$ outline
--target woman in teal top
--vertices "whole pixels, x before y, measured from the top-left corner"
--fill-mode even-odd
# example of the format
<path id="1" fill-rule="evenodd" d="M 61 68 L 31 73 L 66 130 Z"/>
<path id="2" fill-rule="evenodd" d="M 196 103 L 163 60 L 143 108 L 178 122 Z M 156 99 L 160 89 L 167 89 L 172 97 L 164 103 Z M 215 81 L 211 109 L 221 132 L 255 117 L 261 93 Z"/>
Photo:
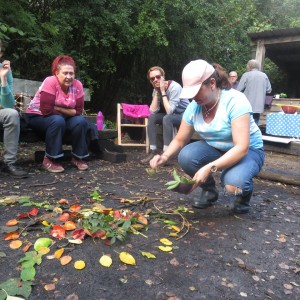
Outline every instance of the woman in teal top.
<path id="1" fill-rule="evenodd" d="M 227 195 L 233 195 L 235 199 L 233 210 L 237 213 L 248 213 L 249 205 L 253 190 L 253 179 L 261 170 L 264 160 L 263 142 L 261 133 L 252 116 L 252 111 L 250 103 L 242 93 L 231 88 L 225 70 L 217 64 L 211 65 L 203 60 L 196 60 L 189 63 L 184 69 L 182 75 L 183 89 L 180 97 L 194 99 L 185 111 L 181 125 L 177 135 L 163 155 L 157 155 L 149 162 L 152 169 L 164 164 L 179 152 L 178 161 L 183 170 L 192 177 L 195 182 L 194 188 L 199 186 L 201 191 L 199 197 L 193 201 L 193 206 L 197 208 L 207 208 L 217 201 L 219 194 L 212 174 L 222 170 L 221 181 Z M 201 136 L 202 140 L 188 144 L 195 131 Z"/>

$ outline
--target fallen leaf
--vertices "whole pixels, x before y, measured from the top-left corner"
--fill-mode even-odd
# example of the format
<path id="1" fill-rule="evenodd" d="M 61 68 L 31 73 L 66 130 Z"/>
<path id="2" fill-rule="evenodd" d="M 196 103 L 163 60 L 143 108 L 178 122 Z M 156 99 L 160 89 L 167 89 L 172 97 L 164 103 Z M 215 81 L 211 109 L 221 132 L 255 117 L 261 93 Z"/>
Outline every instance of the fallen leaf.
<path id="1" fill-rule="evenodd" d="M 60 258 L 60 260 L 61 264 L 64 265 L 65 265 L 71 262 L 72 261 L 72 257 L 67 255 Z"/>
<path id="2" fill-rule="evenodd" d="M 136 265 L 136 262 L 133 256 L 127 252 L 122 252 L 119 254 L 119 258 L 123 263 L 131 265 Z"/>
<path id="3" fill-rule="evenodd" d="M 65 238 L 66 233 L 65 232 L 65 228 L 61 227 L 63 226 L 57 225 L 53 225 L 51 230 L 50 233 L 50 234 L 52 237 L 60 239 Z"/>
<path id="4" fill-rule="evenodd" d="M 153 254 L 149 252 L 143 252 L 142 250 L 141 254 L 142 252 L 142 255 L 148 258 L 155 258 L 157 257 Z"/>
<path id="5" fill-rule="evenodd" d="M 75 222 L 71 221 L 66 221 L 64 225 L 65 230 L 73 230 L 77 227 L 76 226 Z"/>
<path id="6" fill-rule="evenodd" d="M 60 215 L 58 219 L 62 222 L 64 222 L 68 220 L 70 215 L 68 214 L 70 213 L 64 213 Z"/>
<path id="7" fill-rule="evenodd" d="M 44 248 L 50 246 L 52 243 L 52 239 L 48 238 L 39 238 L 34 244 L 34 248 L 37 252 L 40 248 Z"/>
<path id="8" fill-rule="evenodd" d="M 61 199 L 57 202 L 60 204 L 67 204 L 68 206 L 69 202 L 69 201 L 65 199 Z"/>
<path id="9" fill-rule="evenodd" d="M 77 260 L 79 261 L 75 261 L 74 266 L 75 269 L 80 270 L 84 269 L 85 267 L 86 266 L 84 261 L 82 260 Z"/>
<path id="10" fill-rule="evenodd" d="M 44 287 L 44 288 L 46 291 L 50 291 L 55 290 L 55 284 L 46 284 Z"/>
<path id="11" fill-rule="evenodd" d="M 178 266 L 179 264 L 179 263 L 176 258 L 174 258 L 170 260 L 170 264 L 174 266 Z"/>
<path id="12" fill-rule="evenodd" d="M 37 250 L 39 253 L 44 255 L 50 252 L 50 248 L 48 247 L 42 247 Z"/>
<path id="13" fill-rule="evenodd" d="M 73 244 L 81 244 L 84 242 L 80 239 L 69 239 L 68 241 Z"/>
<path id="14" fill-rule="evenodd" d="M 289 284 L 283 284 L 284 288 L 288 290 L 292 290 L 293 289 L 293 285 Z"/>
<path id="15" fill-rule="evenodd" d="M 106 267 L 110 267 L 112 263 L 112 260 L 110 256 L 108 255 L 104 255 L 99 259 L 99 262 L 102 266 Z"/>
<path id="16" fill-rule="evenodd" d="M 19 233 L 16 231 L 12 231 L 14 232 L 10 232 L 5 235 L 4 240 L 15 240 L 19 238 Z"/>
<path id="17" fill-rule="evenodd" d="M 164 252 L 168 252 L 172 251 L 173 248 L 169 246 L 158 246 L 159 249 Z"/>
<path id="18" fill-rule="evenodd" d="M 160 241 L 162 244 L 169 246 L 171 246 L 173 243 L 169 240 L 165 238 L 161 238 Z"/>
<path id="19" fill-rule="evenodd" d="M 22 241 L 20 240 L 14 240 L 10 242 L 9 247 L 12 249 L 17 249 L 21 247 L 22 245 Z"/>
<path id="20" fill-rule="evenodd" d="M 54 254 L 54 257 L 58 259 L 60 259 L 62 255 L 64 252 L 64 248 L 62 248 L 57 250 L 56 250 Z"/>
<path id="21" fill-rule="evenodd" d="M 81 210 L 81 206 L 79 204 L 75 204 L 73 205 L 68 209 L 72 212 L 79 212 Z"/>
<path id="22" fill-rule="evenodd" d="M 17 224 L 18 224 L 18 220 L 16 219 L 12 219 L 6 222 L 6 226 L 13 226 Z"/>
<path id="23" fill-rule="evenodd" d="M 240 292 L 240 295 L 243 297 L 247 297 L 247 293 L 243 292 Z"/>

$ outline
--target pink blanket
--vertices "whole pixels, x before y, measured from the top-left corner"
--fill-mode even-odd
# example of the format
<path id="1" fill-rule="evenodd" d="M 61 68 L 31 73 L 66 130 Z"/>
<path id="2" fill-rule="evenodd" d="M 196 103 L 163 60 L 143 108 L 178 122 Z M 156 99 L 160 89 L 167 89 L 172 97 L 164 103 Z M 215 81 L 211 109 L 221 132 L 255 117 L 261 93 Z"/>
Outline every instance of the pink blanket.
<path id="1" fill-rule="evenodd" d="M 124 115 L 129 116 L 135 118 L 143 118 L 148 117 L 151 113 L 148 105 L 139 105 L 122 103 L 123 113 Z"/>

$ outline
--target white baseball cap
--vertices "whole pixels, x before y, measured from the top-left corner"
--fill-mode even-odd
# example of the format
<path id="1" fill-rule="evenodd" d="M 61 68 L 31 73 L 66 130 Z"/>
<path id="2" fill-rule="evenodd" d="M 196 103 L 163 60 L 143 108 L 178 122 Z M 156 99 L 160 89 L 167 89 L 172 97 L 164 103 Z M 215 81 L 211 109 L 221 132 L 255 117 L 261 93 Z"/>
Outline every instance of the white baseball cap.
<path id="1" fill-rule="evenodd" d="M 209 78 L 215 71 L 214 67 L 205 61 L 200 59 L 192 61 L 185 66 L 182 73 L 182 77 L 183 87 L 182 91 L 180 95 L 180 98 L 184 98 L 191 99 L 195 97 L 200 89 L 203 82 Z"/>

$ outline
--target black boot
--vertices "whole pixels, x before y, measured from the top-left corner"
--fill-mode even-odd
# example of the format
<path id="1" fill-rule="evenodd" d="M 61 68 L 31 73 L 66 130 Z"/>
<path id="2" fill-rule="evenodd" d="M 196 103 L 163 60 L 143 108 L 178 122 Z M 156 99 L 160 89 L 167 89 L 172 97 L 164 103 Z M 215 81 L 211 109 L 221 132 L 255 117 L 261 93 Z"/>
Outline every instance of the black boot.
<path id="1" fill-rule="evenodd" d="M 200 187 L 201 193 L 199 198 L 193 200 L 192 206 L 199 209 L 203 209 L 209 207 L 213 205 L 213 203 L 217 201 L 219 194 L 219 193 L 215 185 L 211 185 L 213 186 L 204 187 Z"/>
<path id="2" fill-rule="evenodd" d="M 238 195 L 237 194 L 233 209 L 234 212 L 240 214 L 244 214 L 249 212 L 250 208 L 250 204 L 249 204 L 252 194 L 252 192 L 249 192 L 246 196 Z"/>

